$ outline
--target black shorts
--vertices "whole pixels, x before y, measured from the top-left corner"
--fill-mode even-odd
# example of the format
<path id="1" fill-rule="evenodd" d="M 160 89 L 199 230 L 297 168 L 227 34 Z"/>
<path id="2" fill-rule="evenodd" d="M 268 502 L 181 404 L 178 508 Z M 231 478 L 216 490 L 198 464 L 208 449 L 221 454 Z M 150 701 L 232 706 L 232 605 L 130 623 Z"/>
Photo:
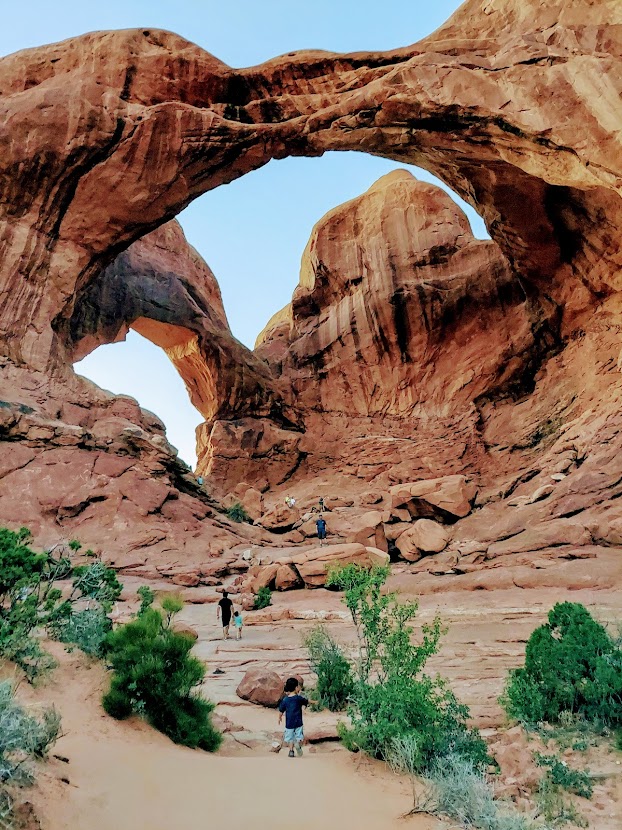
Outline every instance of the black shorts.
<path id="1" fill-rule="evenodd" d="M 222 624 L 223 628 L 229 626 L 231 621 L 231 617 L 227 617 L 223 615 L 222 618 Z"/>
<path id="2" fill-rule="evenodd" d="M 321 541 L 322 540 L 326 539 L 326 530 L 318 530 L 318 537 Z"/>

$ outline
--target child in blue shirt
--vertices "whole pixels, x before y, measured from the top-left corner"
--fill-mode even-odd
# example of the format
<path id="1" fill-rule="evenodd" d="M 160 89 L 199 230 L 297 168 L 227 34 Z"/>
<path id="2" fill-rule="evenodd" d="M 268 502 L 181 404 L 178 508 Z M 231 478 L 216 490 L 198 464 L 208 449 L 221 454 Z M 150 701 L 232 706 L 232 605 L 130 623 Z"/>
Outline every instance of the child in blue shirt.
<path id="1" fill-rule="evenodd" d="M 308 700 L 300 694 L 300 688 L 299 681 L 295 678 L 291 677 L 285 682 L 284 695 L 279 705 L 279 725 L 281 724 L 284 713 L 286 717 L 284 735 L 284 743 L 289 744 L 289 757 L 295 757 L 294 746 L 299 757 L 303 754 L 302 743 L 304 739 L 302 709 L 308 705 Z"/>

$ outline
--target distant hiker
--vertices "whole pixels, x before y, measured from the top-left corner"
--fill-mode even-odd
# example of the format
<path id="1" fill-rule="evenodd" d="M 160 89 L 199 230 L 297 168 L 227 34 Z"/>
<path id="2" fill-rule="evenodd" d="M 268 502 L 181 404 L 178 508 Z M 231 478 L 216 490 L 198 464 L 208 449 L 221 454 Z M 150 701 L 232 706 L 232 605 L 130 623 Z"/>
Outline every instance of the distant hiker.
<path id="1" fill-rule="evenodd" d="M 223 635 L 223 639 L 228 639 L 233 604 L 231 600 L 229 599 L 227 591 L 223 591 L 223 595 L 217 606 L 217 618 L 222 620 Z"/>
<path id="2" fill-rule="evenodd" d="M 326 523 L 322 515 L 316 520 L 317 534 L 320 541 L 320 546 L 324 546 L 326 539 L 326 534 L 327 530 Z"/>
<path id="3" fill-rule="evenodd" d="M 236 639 L 240 640 L 242 636 L 243 620 L 241 613 L 239 611 L 235 611 L 233 615 L 233 619 L 234 625 L 236 632 Z"/>
<path id="4" fill-rule="evenodd" d="M 202 476 L 200 476 L 197 478 L 197 482 L 199 486 L 202 486 L 204 481 Z"/>
<path id="5" fill-rule="evenodd" d="M 299 757 L 303 754 L 302 743 L 304 739 L 302 709 L 308 705 L 308 700 L 300 694 L 300 685 L 297 678 L 290 677 L 285 683 L 284 696 L 279 705 L 279 717 L 278 724 L 281 725 L 284 712 L 286 717 L 283 741 L 289 745 L 289 757 L 294 757 L 294 746 Z"/>
<path id="6" fill-rule="evenodd" d="M 319 511 L 321 514 L 324 510 L 325 508 L 324 500 L 322 496 L 321 498 L 320 496 L 318 505 L 319 507 Z"/>
<path id="7" fill-rule="evenodd" d="M 296 501 L 293 497 L 289 496 L 288 495 L 285 499 L 286 504 L 289 508 L 293 508 L 295 505 Z"/>

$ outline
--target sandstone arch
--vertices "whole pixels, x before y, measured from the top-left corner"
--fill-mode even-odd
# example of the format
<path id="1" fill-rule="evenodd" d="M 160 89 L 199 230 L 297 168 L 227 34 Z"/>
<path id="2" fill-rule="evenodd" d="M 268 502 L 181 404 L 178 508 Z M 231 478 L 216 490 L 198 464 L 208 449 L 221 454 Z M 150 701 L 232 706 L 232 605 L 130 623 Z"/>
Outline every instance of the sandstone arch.
<path id="1" fill-rule="evenodd" d="M 80 360 L 99 345 L 118 341 L 130 327 L 164 350 L 185 383 L 191 402 L 207 422 L 220 418 L 242 417 L 250 412 L 256 417 L 270 416 L 275 422 L 292 426 L 293 410 L 286 408 L 268 367 L 233 337 L 228 324 L 217 281 L 208 265 L 186 241 L 182 229 L 175 220 L 143 237 L 118 256 L 98 277 L 79 292 L 71 318 L 57 331 L 73 361 Z"/>
<path id="2" fill-rule="evenodd" d="M 618 287 L 621 254 L 611 243 L 620 224 L 620 133 L 614 130 L 610 104 L 619 100 L 622 11 L 614 0 L 557 0 L 544 10 L 518 0 L 469 0 L 442 28 L 416 45 L 391 52 L 342 55 L 320 52 L 294 53 L 250 69 L 234 70 L 176 35 L 150 30 L 98 33 L 9 56 L 0 62 L 0 98 L 4 152 L 1 164 L 0 261 L 2 265 L 0 329 L 9 359 L 55 374 L 68 362 L 63 341 L 55 334 L 71 318 L 76 295 L 124 248 L 171 217 L 196 196 L 278 157 L 355 149 L 419 164 L 442 178 L 481 212 L 492 236 L 531 288 L 565 310 L 565 328 Z"/>

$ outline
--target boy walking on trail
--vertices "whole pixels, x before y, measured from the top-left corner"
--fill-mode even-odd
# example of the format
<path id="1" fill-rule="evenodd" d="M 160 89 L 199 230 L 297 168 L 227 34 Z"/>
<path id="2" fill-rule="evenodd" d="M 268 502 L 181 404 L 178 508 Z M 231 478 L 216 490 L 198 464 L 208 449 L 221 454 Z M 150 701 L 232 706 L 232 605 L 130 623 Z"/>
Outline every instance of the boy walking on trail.
<path id="1" fill-rule="evenodd" d="M 308 705 L 308 700 L 300 694 L 300 688 L 299 681 L 291 676 L 285 683 L 284 691 L 285 693 L 279 705 L 279 718 L 278 722 L 280 727 L 284 713 L 285 718 L 284 743 L 289 744 L 289 757 L 295 757 L 294 746 L 299 757 L 303 755 L 302 744 L 304 738 L 302 709 Z"/>
<path id="2" fill-rule="evenodd" d="M 222 598 L 219 602 L 217 608 L 217 618 L 221 619 L 223 631 L 223 639 L 228 639 L 229 635 L 229 629 L 233 605 L 232 601 L 228 597 L 227 591 L 223 591 Z"/>

